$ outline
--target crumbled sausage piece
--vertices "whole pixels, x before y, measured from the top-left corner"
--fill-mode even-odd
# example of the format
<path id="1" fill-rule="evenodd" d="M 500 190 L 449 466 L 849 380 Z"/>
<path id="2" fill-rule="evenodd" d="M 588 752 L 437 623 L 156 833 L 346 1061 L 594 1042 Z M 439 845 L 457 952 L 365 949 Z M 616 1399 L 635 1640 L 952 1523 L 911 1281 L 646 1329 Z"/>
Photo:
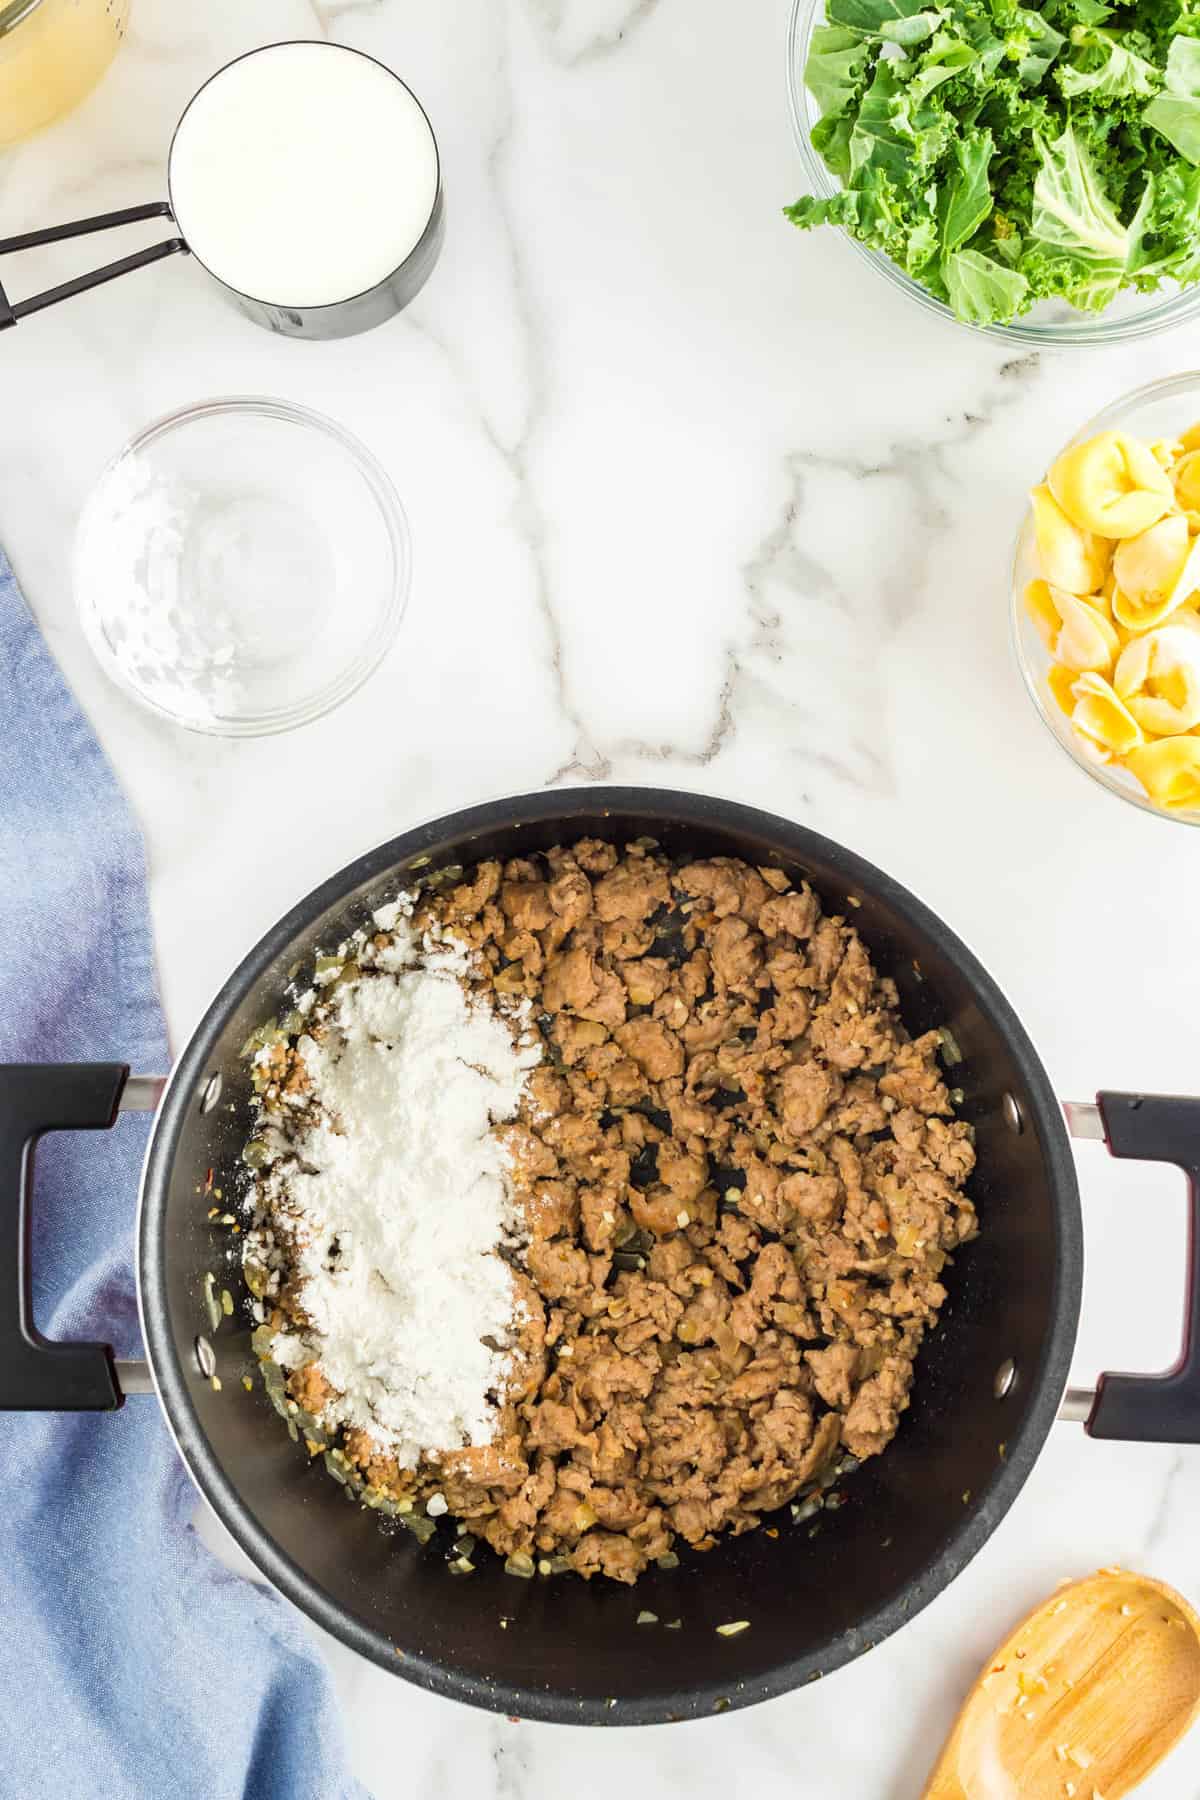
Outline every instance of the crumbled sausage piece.
<path id="1" fill-rule="evenodd" d="M 313 1415 L 319 1415 L 337 1391 L 327 1379 L 316 1360 L 293 1371 L 288 1379 L 287 1386 L 292 1398 L 300 1408 Z"/>
<path id="2" fill-rule="evenodd" d="M 393 1456 L 381 1453 L 375 1442 L 365 1430 L 353 1429 L 346 1433 L 344 1448 L 349 1461 L 362 1470 L 369 1485 L 391 1494 L 402 1491 L 403 1485 L 398 1460 Z"/>
<path id="3" fill-rule="evenodd" d="M 497 1136 L 514 1168 L 523 1178 L 552 1177 L 558 1174 L 558 1159 L 546 1141 L 525 1124 L 518 1121 L 497 1129 Z"/>
<path id="4" fill-rule="evenodd" d="M 842 1198 L 842 1185 L 837 1175 L 828 1173 L 817 1175 L 799 1171 L 785 1178 L 779 1189 L 780 1196 L 802 1221 L 819 1225 L 829 1225 L 837 1216 Z"/>
<path id="5" fill-rule="evenodd" d="M 588 1533 L 572 1556 L 572 1563 L 577 1572 L 586 1577 L 599 1572 L 622 1583 L 632 1584 L 646 1564 L 647 1558 L 642 1549 L 628 1535 L 597 1530 Z"/>
<path id="6" fill-rule="evenodd" d="M 858 1389 L 845 1413 L 843 1440 L 849 1452 L 860 1459 L 878 1453 L 895 1435 L 901 1410 L 907 1408 L 913 1370 L 911 1358 L 897 1356 L 888 1359 L 878 1373 L 866 1379 Z"/>
<path id="7" fill-rule="evenodd" d="M 575 845 L 571 853 L 579 867 L 591 875 L 602 874 L 614 868 L 618 859 L 618 852 L 613 845 L 599 840 L 585 839 Z"/>
<path id="8" fill-rule="evenodd" d="M 783 1070 L 776 1084 L 777 1103 L 784 1129 L 792 1138 L 800 1139 L 809 1136 L 821 1122 L 841 1091 L 841 1080 L 837 1074 L 816 1060 L 793 1063 Z"/>
<path id="9" fill-rule="evenodd" d="M 758 921 L 759 928 L 769 939 L 787 934 L 801 941 L 809 939 L 820 916 L 820 909 L 815 894 L 805 885 L 800 891 L 767 900 L 760 910 Z"/>
<path id="10" fill-rule="evenodd" d="M 565 933 L 580 924 L 592 908 L 592 887 L 585 874 L 579 868 L 568 866 L 548 884 L 547 892 L 556 923 Z"/>
<path id="11" fill-rule="evenodd" d="M 622 1025 L 615 1034 L 618 1043 L 649 1080 L 656 1082 L 680 1075 L 684 1067 L 684 1048 L 674 1033 L 657 1020 L 640 1015 Z"/>
<path id="12" fill-rule="evenodd" d="M 474 1506 L 468 1503 L 463 1510 L 476 1510 L 489 1491 L 495 1490 L 494 1498 L 502 1498 L 519 1492 L 529 1477 L 529 1468 L 522 1437 L 512 1434 L 485 1445 L 468 1447 L 444 1454 L 440 1463 L 447 1493 L 450 1498 L 463 1491 L 478 1491 Z"/>
<path id="13" fill-rule="evenodd" d="M 645 955 L 655 942 L 655 932 L 650 924 L 622 918 L 604 924 L 599 937 L 599 946 L 603 953 L 617 963 L 639 958 Z"/>
<path id="14" fill-rule="evenodd" d="M 592 1000 L 598 989 L 596 965 L 590 952 L 585 949 L 576 948 L 551 956 L 548 960 L 542 987 L 542 1004 L 547 1013 L 555 1014 L 569 1009 L 578 1012 Z"/>
<path id="15" fill-rule="evenodd" d="M 596 991 L 592 998 L 578 1009 L 582 1018 L 596 1021 L 612 1029 L 625 1021 L 627 1010 L 626 988 L 620 976 L 610 970 L 602 969 L 598 974 Z"/>
<path id="16" fill-rule="evenodd" d="M 627 860 L 597 882 L 594 891 L 594 906 L 602 921 L 630 920 L 640 924 L 671 898 L 667 871 L 661 864 L 640 858 Z"/>
<path id="17" fill-rule="evenodd" d="M 633 1191 L 630 1196 L 630 1209 L 635 1222 L 642 1230 L 651 1232 L 657 1238 L 668 1237 L 691 1223 L 691 1214 L 684 1208 L 678 1195 L 664 1186 L 657 1185 L 645 1191 Z"/>
<path id="18" fill-rule="evenodd" d="M 604 1043 L 608 1034 L 604 1025 L 597 1021 L 579 1019 L 563 1013 L 554 1020 L 551 1036 L 564 1064 L 568 1067 L 573 1066 L 586 1056 L 589 1051 Z"/>
<path id="19" fill-rule="evenodd" d="M 545 1399 L 529 1410 L 527 1437 L 528 1443 L 545 1452 L 556 1453 L 573 1450 L 585 1442 L 587 1434 L 581 1430 L 579 1418 L 572 1406 Z"/>
<path id="20" fill-rule="evenodd" d="M 757 977 L 763 961 L 762 938 L 742 918 L 725 918 L 717 924 L 711 935 L 711 955 L 713 971 L 718 981 L 725 989 L 749 993 L 755 990 Z"/>
<path id="21" fill-rule="evenodd" d="M 660 1178 L 673 1193 L 682 1207 L 697 1199 L 707 1183 L 707 1160 L 703 1153 L 689 1151 L 673 1140 L 666 1140 L 658 1146 L 657 1165 Z"/>
<path id="22" fill-rule="evenodd" d="M 497 861 L 480 863 L 473 872 L 473 881 L 456 886 L 448 896 L 447 910 L 450 917 L 473 917 L 479 914 L 487 903 L 493 900 L 499 889 L 502 869 Z"/>
<path id="23" fill-rule="evenodd" d="M 620 972 L 631 1005 L 638 1007 L 652 1006 L 666 990 L 671 980 L 671 970 L 665 959 L 645 956 L 639 959 L 624 963 Z"/>
<path id="24" fill-rule="evenodd" d="M 535 1240 L 529 1247 L 526 1257 L 527 1266 L 543 1297 L 549 1301 L 577 1299 L 588 1293 L 590 1288 L 590 1270 L 589 1259 L 583 1250 L 558 1241 Z"/>
<path id="25" fill-rule="evenodd" d="M 718 919 L 735 914 L 754 925 L 768 896 L 768 887 L 760 872 L 732 859 L 718 857 L 708 861 L 689 864 L 679 870 L 674 879 L 675 888 L 684 895 L 708 899 Z"/>
<path id="26" fill-rule="evenodd" d="M 879 1080 L 880 1092 L 903 1107 L 912 1107 L 926 1115 L 949 1115 L 951 1111 L 948 1092 L 941 1077 L 936 1060 L 936 1053 L 940 1041 L 937 1032 L 931 1032 L 918 1039 L 899 1045 L 888 1068 Z"/>
<path id="27" fill-rule="evenodd" d="M 532 1237 L 549 1239 L 571 1233 L 578 1219 L 578 1197 L 573 1183 L 566 1181 L 543 1181 L 527 1191 L 524 1200 L 524 1209 Z"/>
<path id="28" fill-rule="evenodd" d="M 505 882 L 500 891 L 500 905 L 505 916 L 518 930 L 539 931 L 549 924 L 553 915 L 546 882 L 536 881 Z"/>
<path id="29" fill-rule="evenodd" d="M 845 1409 L 851 1405 L 862 1353 L 857 1345 L 846 1343 L 834 1343 L 826 1348 L 806 1351 L 805 1359 L 813 1373 L 818 1394 L 831 1407 Z"/>
<path id="30" fill-rule="evenodd" d="M 565 1081 L 550 1067 L 542 1064 L 531 1073 L 527 1088 L 531 1117 L 535 1123 L 561 1112 L 570 1104 L 570 1091 Z"/>

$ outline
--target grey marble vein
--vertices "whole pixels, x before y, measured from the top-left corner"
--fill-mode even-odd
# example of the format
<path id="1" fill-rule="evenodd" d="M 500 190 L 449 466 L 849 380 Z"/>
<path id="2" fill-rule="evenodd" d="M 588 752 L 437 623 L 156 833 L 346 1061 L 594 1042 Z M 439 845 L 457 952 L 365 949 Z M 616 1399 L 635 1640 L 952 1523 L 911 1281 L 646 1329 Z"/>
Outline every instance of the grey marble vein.
<path id="1" fill-rule="evenodd" d="M 602 60 L 630 43 L 641 27 L 659 8 L 662 0 L 633 0 L 615 22 L 586 34 L 578 45 L 569 48 L 560 40 L 576 9 L 574 0 L 525 0 L 529 12 L 538 28 L 540 37 L 559 68 L 573 69 Z"/>
<path id="2" fill-rule="evenodd" d="M 504 103 L 501 121 L 487 152 L 487 173 L 504 235 L 515 306 L 525 353 L 527 401 L 524 419 L 513 442 L 505 446 L 489 427 L 489 436 L 512 473 L 519 497 L 513 516 L 531 560 L 536 603 L 546 635 L 556 708 L 566 723 L 573 741 L 569 763 L 587 779 L 604 779 L 612 767 L 593 745 L 566 667 L 563 636 L 554 600 L 547 536 L 547 519 L 533 472 L 533 458 L 550 406 L 550 382 L 546 346 L 546 329 L 540 314 L 510 190 L 509 162 L 514 140 L 516 111 L 512 80 L 510 30 L 507 19 L 497 73 Z"/>
<path id="3" fill-rule="evenodd" d="M 370 16 L 379 15 L 387 0 L 335 0 L 327 5 L 324 0 L 309 0 L 310 9 L 317 23 L 322 36 L 328 38 L 332 30 L 344 18 L 357 15 Z"/>
<path id="4" fill-rule="evenodd" d="M 1155 1508 L 1140 1546 L 1140 1554 L 1146 1557 L 1159 1549 L 1170 1530 L 1173 1506 L 1182 1482 L 1188 1459 L 1185 1450 L 1176 1450 L 1162 1479 Z"/>
<path id="5" fill-rule="evenodd" d="M 529 1773 L 527 1728 L 515 1720 L 493 1721 L 489 1732 L 492 1768 L 494 1777 L 494 1800 L 519 1800 L 526 1791 Z"/>

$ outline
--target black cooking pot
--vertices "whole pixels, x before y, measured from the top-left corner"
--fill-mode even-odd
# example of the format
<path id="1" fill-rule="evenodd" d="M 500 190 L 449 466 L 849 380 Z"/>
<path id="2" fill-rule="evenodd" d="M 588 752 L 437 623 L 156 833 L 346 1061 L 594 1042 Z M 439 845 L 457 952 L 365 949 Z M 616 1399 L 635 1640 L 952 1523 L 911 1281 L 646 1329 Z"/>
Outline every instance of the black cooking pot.
<path id="1" fill-rule="evenodd" d="M 749 1704 L 825 1675 L 889 1635 L 948 1584 L 997 1527 L 1028 1475 L 1062 1403 L 1080 1306 L 1083 1249 L 1077 1186 L 1063 1116 L 1032 1046 L 1004 997 L 965 946 L 909 893 L 855 855 L 792 823 L 749 808 L 686 794 L 633 788 L 546 793 L 477 807 L 407 832 L 329 880 L 276 925 L 235 971 L 194 1032 L 163 1092 L 143 1174 L 137 1257 L 144 1337 L 154 1384 L 179 1449 L 202 1492 L 242 1548 L 275 1586 L 348 1646 L 424 1687 L 509 1714 L 594 1724 L 659 1723 Z M 197 1190 L 211 1167 L 226 1195 L 236 1192 L 252 1097 L 240 1049 L 249 1033 L 277 1010 L 290 973 L 357 927 L 400 885 L 444 865 L 527 854 L 587 834 L 620 841 L 651 835 L 671 854 L 736 856 L 810 882 L 828 907 L 854 919 L 880 968 L 895 978 L 910 1031 L 947 1026 L 964 1059 L 953 1070 L 977 1137 L 978 1167 L 972 1186 L 982 1234 L 957 1257 L 941 1322 L 921 1354 L 911 1407 L 891 1448 L 843 1481 L 840 1507 L 797 1525 L 784 1508 L 774 1540 L 759 1531 L 649 1571 L 633 1589 L 567 1577 L 519 1581 L 489 1556 L 469 1578 L 450 1577 L 438 1538 L 424 1548 L 354 1504 L 284 1433 L 258 1382 L 248 1394 L 239 1378 L 254 1367 L 240 1289 L 233 1317 L 211 1333 L 202 1290 L 206 1271 L 235 1286 Z M 125 1095 L 143 1105 L 159 1088 L 111 1065 L 10 1067 L 0 1082 L 0 1197 L 15 1246 L 21 1240 L 31 1141 L 44 1129 L 110 1125 Z M 46 1344 L 31 1324 L 27 1269 L 0 1302 L 0 1406 L 49 1409 L 119 1406 L 123 1387 L 107 1346 Z M 1200 1284 L 1192 1282 L 1183 1358 L 1170 1376 L 1103 1376 L 1096 1395 L 1068 1395 L 1068 1410 L 1098 1436 L 1200 1442 L 1200 1365 L 1194 1351 Z M 1195 1179 L 1200 1159 L 1200 1101 L 1101 1094 L 1098 1106 L 1067 1109 L 1072 1123 L 1121 1155 L 1177 1162 Z M 684 1625 L 670 1634 L 635 1624 L 643 1608 Z M 725 1638 L 715 1628 L 744 1618 L 751 1629 Z"/>

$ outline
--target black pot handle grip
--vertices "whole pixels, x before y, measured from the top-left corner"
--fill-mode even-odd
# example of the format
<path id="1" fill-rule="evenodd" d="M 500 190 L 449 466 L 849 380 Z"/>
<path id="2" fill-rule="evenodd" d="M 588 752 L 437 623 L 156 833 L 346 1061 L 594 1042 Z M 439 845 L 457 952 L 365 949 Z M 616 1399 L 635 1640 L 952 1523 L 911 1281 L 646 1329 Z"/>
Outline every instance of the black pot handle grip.
<path id="1" fill-rule="evenodd" d="M 125 1064 L 11 1064 L 0 1067 L 0 1410 L 113 1410 L 123 1404 L 110 1346 L 102 1343 L 61 1343 L 45 1339 L 34 1324 L 31 1291 L 30 1219 L 34 1150 L 39 1135 L 53 1129 L 106 1129 L 114 1124 L 129 1071 Z"/>
<path id="2" fill-rule="evenodd" d="M 1176 1164 L 1187 1174 L 1189 1185 L 1188 1269 L 1182 1349 L 1175 1366 L 1160 1375 L 1105 1373 L 1099 1377 L 1095 1401 L 1085 1426 L 1090 1435 L 1099 1438 L 1187 1444 L 1200 1444 L 1200 1098 L 1103 1092 L 1096 1097 L 1108 1147 L 1114 1157 Z"/>
<path id="3" fill-rule="evenodd" d="M 155 244 L 20 301 L 10 301 L 0 284 L 0 330 L 14 326 L 23 318 L 171 255 L 187 253 L 187 245 L 181 237 L 174 235 Z M 33 231 L 0 240 L 0 256 L 80 236 L 103 232 L 126 224 L 164 217 L 174 222 L 168 202 L 153 202 Z"/>

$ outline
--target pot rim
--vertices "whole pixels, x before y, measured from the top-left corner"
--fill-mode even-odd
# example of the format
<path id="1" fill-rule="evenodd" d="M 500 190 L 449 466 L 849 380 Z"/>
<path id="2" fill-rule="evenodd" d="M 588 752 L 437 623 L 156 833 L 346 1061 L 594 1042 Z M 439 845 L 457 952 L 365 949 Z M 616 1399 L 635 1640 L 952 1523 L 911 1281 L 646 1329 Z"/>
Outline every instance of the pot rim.
<path id="1" fill-rule="evenodd" d="M 434 816 L 359 856 L 322 882 L 279 919 L 244 956 L 207 1007 L 177 1058 L 163 1092 L 144 1159 L 136 1222 L 136 1283 L 142 1332 L 154 1388 L 176 1448 L 202 1498 L 267 1581 L 324 1630 L 369 1661 L 432 1692 L 503 1714 L 558 1724 L 622 1725 L 667 1723 L 740 1708 L 789 1692 L 845 1665 L 911 1620 L 958 1576 L 991 1536 L 1017 1498 L 1043 1447 L 1067 1384 L 1082 1300 L 1083 1236 L 1075 1165 L 1059 1102 L 1037 1052 L 1009 1001 L 972 951 L 917 897 L 867 860 L 796 821 L 736 802 L 690 791 L 626 785 L 528 791 Z M 828 1647 L 778 1664 L 750 1685 L 717 1678 L 674 1698 L 622 1699 L 618 1706 L 476 1677 L 402 1648 L 355 1618 L 323 1591 L 252 1517 L 200 1426 L 183 1367 L 174 1350 L 163 1276 L 164 1221 L 175 1144 L 186 1110 L 207 1079 L 209 1052 L 230 1010 L 282 950 L 316 917 L 357 887 L 386 874 L 433 844 L 494 829 L 502 814 L 513 825 L 561 819 L 565 832 L 614 812 L 662 813 L 699 833 L 714 823 L 772 838 L 796 858 L 827 856 L 850 879 L 908 916 L 964 974 L 1004 1038 L 1023 1078 L 1055 1205 L 1056 1254 L 1051 1325 L 1039 1367 L 1023 1371 L 1024 1410 L 1007 1437 L 1006 1456 L 986 1490 L 921 1574 L 899 1595 L 870 1614 Z"/>

